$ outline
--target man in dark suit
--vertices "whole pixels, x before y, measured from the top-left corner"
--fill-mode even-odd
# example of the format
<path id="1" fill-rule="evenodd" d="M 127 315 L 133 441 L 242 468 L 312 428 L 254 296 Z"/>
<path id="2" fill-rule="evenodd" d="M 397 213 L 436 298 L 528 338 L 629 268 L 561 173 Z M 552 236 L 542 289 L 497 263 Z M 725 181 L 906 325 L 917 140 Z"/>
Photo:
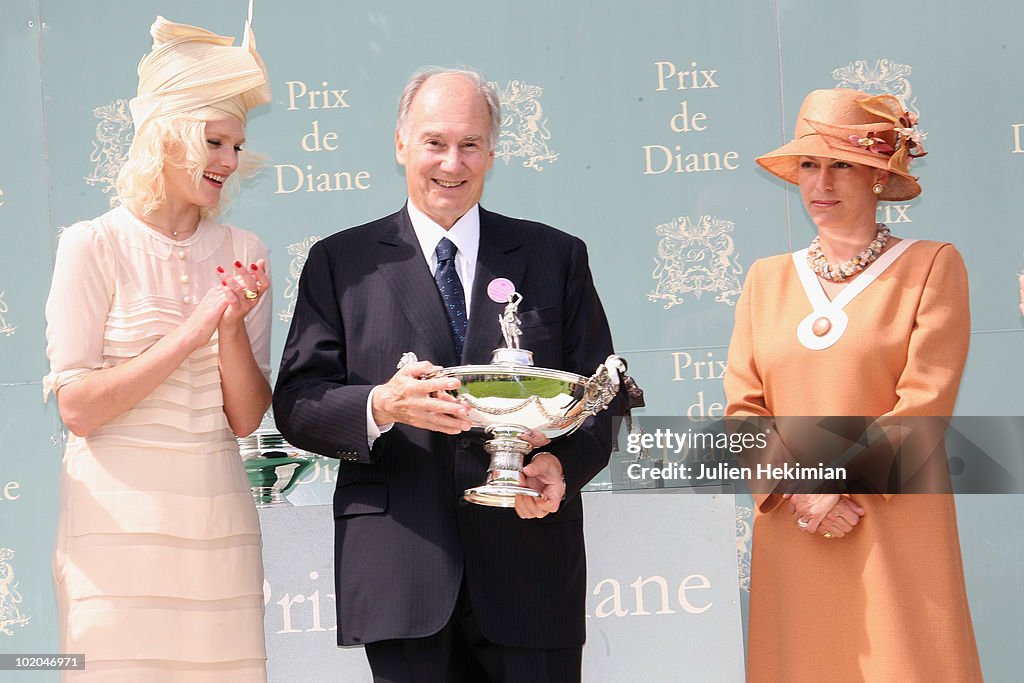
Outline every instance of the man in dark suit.
<path id="1" fill-rule="evenodd" d="M 429 69 L 414 74 L 402 95 L 396 134 L 396 158 L 405 167 L 409 202 L 395 214 L 319 241 L 310 249 L 275 391 L 274 408 L 279 431 L 297 447 L 341 459 L 334 501 L 338 644 L 364 644 L 376 681 L 579 681 L 585 626 L 585 558 L 580 490 L 607 463 L 612 442 L 610 410 L 588 420 L 577 433 L 549 444 L 541 436 L 531 437 L 535 450 L 523 471 L 524 483 L 542 496 L 517 496 L 514 510 L 462 503 L 461 492 L 483 482 L 489 459 L 480 439 L 469 434 L 468 409 L 444 392 L 459 385 L 455 378 L 421 378 L 443 366 L 486 363 L 501 341 L 498 319 L 506 303 L 488 296 L 488 286 L 504 277 L 522 294 L 522 344 L 533 352 L 536 365 L 590 376 L 612 351 L 609 327 L 591 278 L 585 245 L 577 238 L 544 225 L 490 213 L 478 205 L 500 126 L 498 95 L 476 72 Z M 395 372 L 396 361 L 409 350 L 426 359 Z"/>

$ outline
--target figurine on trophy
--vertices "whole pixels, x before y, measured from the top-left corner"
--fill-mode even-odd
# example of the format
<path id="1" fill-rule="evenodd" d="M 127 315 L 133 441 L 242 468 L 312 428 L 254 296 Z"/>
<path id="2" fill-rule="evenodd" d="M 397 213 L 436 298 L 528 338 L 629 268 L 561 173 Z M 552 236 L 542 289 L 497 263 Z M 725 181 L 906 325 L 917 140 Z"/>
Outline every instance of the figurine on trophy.
<path id="1" fill-rule="evenodd" d="M 523 297 L 517 292 L 513 291 L 509 296 L 506 307 L 503 312 L 498 318 L 499 325 L 505 344 L 505 348 L 495 350 L 495 355 L 491 362 L 507 362 L 532 365 L 532 355 L 529 351 L 521 352 L 519 340 L 521 333 L 521 321 L 518 315 L 518 307 Z"/>

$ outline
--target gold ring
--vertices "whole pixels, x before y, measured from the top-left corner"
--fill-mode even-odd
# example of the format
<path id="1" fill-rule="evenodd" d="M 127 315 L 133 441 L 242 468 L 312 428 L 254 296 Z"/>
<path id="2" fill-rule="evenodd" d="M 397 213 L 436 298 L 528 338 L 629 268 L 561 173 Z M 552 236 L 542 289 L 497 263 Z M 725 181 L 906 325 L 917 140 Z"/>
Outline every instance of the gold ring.
<path id="1" fill-rule="evenodd" d="M 243 291 L 246 298 L 250 300 L 254 300 L 258 298 L 259 295 L 256 291 L 246 288 Z"/>
<path id="2" fill-rule="evenodd" d="M 832 532 L 826 530 L 822 535 L 824 539 L 829 539 L 833 538 L 833 536 Z"/>

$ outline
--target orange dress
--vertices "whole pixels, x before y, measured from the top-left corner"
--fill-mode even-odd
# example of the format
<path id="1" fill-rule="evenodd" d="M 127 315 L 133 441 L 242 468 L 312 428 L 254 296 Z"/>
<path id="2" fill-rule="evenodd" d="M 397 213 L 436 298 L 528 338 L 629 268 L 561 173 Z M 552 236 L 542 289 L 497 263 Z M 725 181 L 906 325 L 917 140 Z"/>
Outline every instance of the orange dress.
<path id="1" fill-rule="evenodd" d="M 853 495 L 854 500 L 867 511 L 857 527 L 844 538 L 828 540 L 799 531 L 780 495 L 756 495 L 747 662 L 747 681 L 771 683 L 889 681 L 904 683 L 980 681 L 982 677 L 965 588 L 953 496 L 944 494 Z M 967 352 L 970 328 L 967 277 L 961 256 L 952 245 L 918 240 L 843 308 L 849 321 L 844 333 L 830 347 L 813 351 L 799 341 L 795 330 L 813 310 L 790 253 L 761 260 L 752 265 L 737 310 L 725 382 L 728 415 L 797 416 L 951 416 Z"/>

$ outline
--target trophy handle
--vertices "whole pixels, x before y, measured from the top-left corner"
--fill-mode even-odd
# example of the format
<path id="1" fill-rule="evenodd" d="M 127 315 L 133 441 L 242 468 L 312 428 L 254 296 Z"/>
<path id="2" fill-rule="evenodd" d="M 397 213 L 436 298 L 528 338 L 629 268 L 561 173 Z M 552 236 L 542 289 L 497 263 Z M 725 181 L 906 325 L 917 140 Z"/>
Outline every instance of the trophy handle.
<path id="1" fill-rule="evenodd" d="M 418 362 L 418 358 L 416 354 L 410 351 L 411 352 L 405 352 L 401 357 L 396 366 L 396 370 L 400 370 L 410 364 Z"/>
<path id="2" fill-rule="evenodd" d="M 419 362 L 417 355 L 413 352 L 404 352 L 396 366 L 396 370 L 401 370 L 408 365 L 414 363 Z M 424 374 L 417 377 L 420 379 L 429 379 L 437 376 L 439 371 L 435 371 L 430 373 Z"/>
<path id="3" fill-rule="evenodd" d="M 619 390 L 621 375 L 625 373 L 627 367 L 625 359 L 614 354 L 607 357 L 605 362 L 599 365 L 594 374 L 587 383 L 584 399 L 584 414 L 595 415 L 606 408 Z"/>

